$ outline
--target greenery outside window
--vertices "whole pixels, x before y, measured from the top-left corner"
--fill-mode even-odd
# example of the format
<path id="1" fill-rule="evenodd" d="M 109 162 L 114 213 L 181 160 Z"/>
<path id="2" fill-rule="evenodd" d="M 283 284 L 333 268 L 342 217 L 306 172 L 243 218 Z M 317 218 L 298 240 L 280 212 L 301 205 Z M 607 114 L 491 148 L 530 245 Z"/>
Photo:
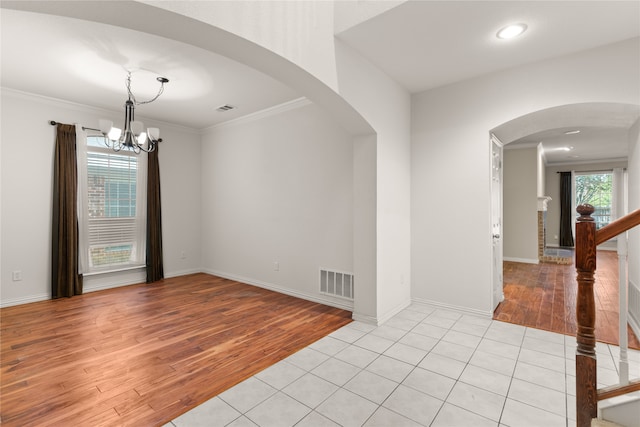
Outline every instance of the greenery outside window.
<path id="1" fill-rule="evenodd" d="M 575 172 L 575 184 L 576 206 L 583 204 L 591 204 L 596 209 L 592 215 L 596 224 L 596 229 L 600 229 L 611 222 L 613 194 L 613 171 L 608 171 L 604 172 Z"/>

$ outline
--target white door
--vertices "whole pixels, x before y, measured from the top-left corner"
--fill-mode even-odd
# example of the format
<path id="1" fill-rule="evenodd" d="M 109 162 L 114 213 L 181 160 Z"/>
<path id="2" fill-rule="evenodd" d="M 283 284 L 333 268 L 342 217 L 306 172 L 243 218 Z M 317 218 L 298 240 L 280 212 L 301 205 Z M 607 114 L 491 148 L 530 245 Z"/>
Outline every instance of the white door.
<path id="1" fill-rule="evenodd" d="M 503 254 L 502 231 L 502 213 L 503 209 L 502 198 L 502 171 L 503 145 L 492 133 L 491 138 L 491 217 L 492 224 L 491 227 L 492 252 L 492 283 L 493 287 L 492 298 L 492 310 L 494 310 L 500 302 L 504 300 L 503 285 Z"/>

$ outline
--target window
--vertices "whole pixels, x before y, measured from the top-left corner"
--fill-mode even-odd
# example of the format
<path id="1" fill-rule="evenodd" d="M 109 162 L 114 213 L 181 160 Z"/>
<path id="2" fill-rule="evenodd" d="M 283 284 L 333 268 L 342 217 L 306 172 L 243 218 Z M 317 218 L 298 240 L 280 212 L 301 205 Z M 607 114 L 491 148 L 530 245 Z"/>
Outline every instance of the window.
<path id="1" fill-rule="evenodd" d="M 576 206 L 587 203 L 593 205 L 595 210 L 592 215 L 596 224 L 596 229 L 599 229 L 611 222 L 613 191 L 613 172 L 602 172 L 580 173 L 575 173 L 575 184 Z"/>
<path id="2" fill-rule="evenodd" d="M 146 156 L 135 154 L 125 150 L 117 152 L 105 147 L 101 137 L 88 136 L 86 140 L 86 153 L 79 153 L 79 194 L 80 244 L 82 271 L 87 273 L 131 267 L 144 265 L 145 239 L 145 202 L 143 198 L 146 194 Z"/>

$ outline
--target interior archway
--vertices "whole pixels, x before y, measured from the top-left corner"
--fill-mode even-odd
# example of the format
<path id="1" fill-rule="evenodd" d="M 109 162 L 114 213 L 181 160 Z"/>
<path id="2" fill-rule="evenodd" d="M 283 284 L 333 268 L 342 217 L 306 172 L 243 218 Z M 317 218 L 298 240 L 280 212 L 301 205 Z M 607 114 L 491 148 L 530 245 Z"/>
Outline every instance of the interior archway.
<path id="1" fill-rule="evenodd" d="M 562 262 L 558 260 L 544 258 L 547 245 L 558 246 L 557 238 L 559 219 L 559 184 L 558 171 L 577 170 L 601 170 L 626 167 L 629 148 L 629 131 L 640 116 L 640 106 L 633 104 L 611 103 L 582 103 L 556 106 L 524 115 L 504 123 L 492 130 L 503 142 L 511 156 L 505 156 L 505 171 L 510 160 L 523 162 L 511 168 L 516 171 L 503 181 L 522 186 L 514 191 L 526 192 L 527 210 L 526 218 L 513 216 L 509 219 L 509 192 L 504 193 L 504 223 L 511 221 L 511 227 L 505 227 L 503 234 L 506 241 L 511 238 L 521 241 L 527 236 L 531 236 L 530 246 L 535 247 L 534 255 L 530 257 L 532 264 L 543 261 Z M 525 168 L 536 172 L 536 182 L 522 183 L 517 180 L 526 174 Z M 505 245 L 504 261 L 527 262 L 525 257 L 513 256 Z M 544 196 L 551 196 L 548 207 L 541 208 L 541 199 L 545 200 Z M 564 257 L 568 264 L 573 264 L 572 253 Z M 540 258 L 540 243 L 544 255 Z M 533 205 L 538 212 L 530 212 Z M 539 223 L 542 211 L 542 229 Z M 507 282 L 507 272 L 505 268 L 505 285 Z M 508 234 L 518 232 L 517 237 Z M 529 233 L 520 233 L 527 229 Z M 537 279 L 530 277 L 533 283 Z"/>
<path id="2" fill-rule="evenodd" d="M 117 26 L 147 33 L 186 43 L 222 55 L 251 67 L 285 83 L 315 103 L 326 109 L 346 130 L 354 135 L 364 135 L 375 134 L 374 130 L 358 111 L 349 104 L 342 96 L 313 75 L 287 59 L 268 49 L 237 35 L 199 20 L 152 5 L 136 1 L 108 2 L 38 2 L 7 1 L 2 4 L 4 8 L 63 16 Z M 132 17 L 145 16 L 144 21 Z"/>

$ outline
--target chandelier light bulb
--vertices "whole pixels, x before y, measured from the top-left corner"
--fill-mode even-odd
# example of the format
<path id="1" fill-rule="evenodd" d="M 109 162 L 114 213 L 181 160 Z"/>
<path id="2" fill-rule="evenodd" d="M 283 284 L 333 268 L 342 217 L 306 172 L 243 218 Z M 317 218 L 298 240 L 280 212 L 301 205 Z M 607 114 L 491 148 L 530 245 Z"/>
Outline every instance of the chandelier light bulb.
<path id="1" fill-rule="evenodd" d="M 113 122 L 109 120 L 104 119 L 100 119 L 99 122 L 99 126 L 100 132 L 104 135 L 105 135 L 109 134 L 113 126 Z"/>
<path id="2" fill-rule="evenodd" d="M 122 130 L 118 128 L 112 127 L 111 128 L 107 133 L 107 136 L 109 139 L 114 141 L 119 139 L 122 133 Z"/>

